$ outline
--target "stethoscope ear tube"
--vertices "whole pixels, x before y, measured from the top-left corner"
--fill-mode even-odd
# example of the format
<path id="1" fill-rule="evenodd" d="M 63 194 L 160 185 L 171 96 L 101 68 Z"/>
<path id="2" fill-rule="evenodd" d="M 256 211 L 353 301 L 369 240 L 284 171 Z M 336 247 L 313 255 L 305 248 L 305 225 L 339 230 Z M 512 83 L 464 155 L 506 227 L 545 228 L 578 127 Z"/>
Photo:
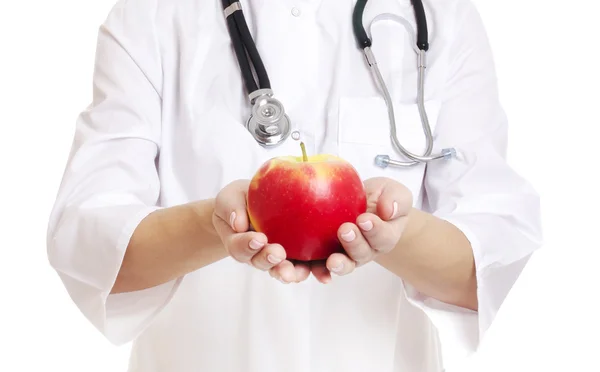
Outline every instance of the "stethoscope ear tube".
<path id="1" fill-rule="evenodd" d="M 225 16 L 237 59 L 239 63 L 246 88 L 249 95 L 260 89 L 270 89 L 271 87 L 269 78 L 265 67 L 251 35 L 240 5 L 238 1 L 232 0 L 222 0 Z M 255 80 L 250 63 L 251 61 L 258 79 L 258 85 Z"/>
<path id="2" fill-rule="evenodd" d="M 359 46 L 363 51 L 369 66 L 382 92 L 388 111 L 388 116 L 390 127 L 390 137 L 392 145 L 397 152 L 409 160 L 403 161 L 391 159 L 388 155 L 376 155 L 375 164 L 380 167 L 385 168 L 389 166 L 400 167 L 411 167 L 434 160 L 449 159 L 456 155 L 455 149 L 444 149 L 438 154 L 431 154 L 433 147 L 433 138 L 424 104 L 424 95 L 426 60 L 426 51 L 429 47 L 427 29 L 425 22 L 426 18 L 421 0 L 412 0 L 417 23 L 417 32 L 413 31 L 409 22 L 400 16 L 392 14 L 381 14 L 374 18 L 370 24 L 370 29 L 376 21 L 385 20 L 396 22 L 404 25 L 408 33 L 413 36 L 413 48 L 417 54 L 418 82 L 417 103 L 423 131 L 426 138 L 426 148 L 421 155 L 414 154 L 403 147 L 397 136 L 396 125 L 393 102 L 381 73 L 370 45 L 372 42 L 362 25 L 362 16 L 367 0 L 358 0 L 353 17 L 353 26 Z M 363 46 L 368 42 L 369 46 Z"/>
<path id="3" fill-rule="evenodd" d="M 232 15 L 235 12 L 240 10 L 233 9 L 234 5 L 230 4 L 229 0 L 223 0 L 224 11 L 225 13 L 227 25 L 233 47 L 242 75 L 246 89 L 249 92 L 255 91 L 257 88 L 256 82 L 254 80 L 249 62 L 245 57 L 245 51 L 241 36 L 238 29 L 235 19 Z"/>
<path id="4" fill-rule="evenodd" d="M 417 27 L 417 45 L 420 50 L 429 51 L 428 30 L 426 17 L 424 8 L 422 0 L 411 0 L 413 7 L 415 15 Z"/>
<path id="5" fill-rule="evenodd" d="M 364 50 L 366 48 L 370 47 L 372 43 L 365 30 L 363 24 L 363 18 L 364 10 L 366 6 L 367 0 L 357 0 L 353 12 L 352 22 L 354 34 L 359 48 Z"/>

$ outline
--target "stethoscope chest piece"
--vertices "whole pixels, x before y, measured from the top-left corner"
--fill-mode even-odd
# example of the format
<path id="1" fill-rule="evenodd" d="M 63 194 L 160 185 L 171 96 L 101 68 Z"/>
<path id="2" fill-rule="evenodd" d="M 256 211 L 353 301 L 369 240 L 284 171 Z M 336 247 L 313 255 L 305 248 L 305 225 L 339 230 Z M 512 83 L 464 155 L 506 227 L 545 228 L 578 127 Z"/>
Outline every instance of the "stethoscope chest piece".
<path id="1" fill-rule="evenodd" d="M 248 130 L 253 136 L 259 144 L 266 147 L 270 147 L 278 145 L 285 141 L 289 136 L 291 132 L 291 123 L 289 118 L 286 114 L 283 105 L 276 99 L 269 96 L 261 96 L 254 101 L 251 115 L 247 121 L 246 126 Z"/>

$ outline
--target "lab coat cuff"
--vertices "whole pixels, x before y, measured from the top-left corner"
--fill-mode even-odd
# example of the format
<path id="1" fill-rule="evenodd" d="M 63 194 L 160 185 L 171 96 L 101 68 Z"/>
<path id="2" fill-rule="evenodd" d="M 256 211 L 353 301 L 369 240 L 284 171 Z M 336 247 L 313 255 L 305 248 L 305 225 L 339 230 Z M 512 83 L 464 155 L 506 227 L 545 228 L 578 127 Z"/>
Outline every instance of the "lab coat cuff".
<path id="1" fill-rule="evenodd" d="M 487 329 L 482 326 L 487 323 L 489 315 L 480 309 L 476 311 L 445 303 L 421 293 L 408 283 L 403 283 L 408 302 L 422 310 L 430 320 L 437 331 L 440 355 L 445 369 L 456 368 L 464 363 L 478 348 Z M 437 216 L 453 224 L 462 231 L 471 244 L 476 265 L 476 269 L 481 261 L 481 244 L 476 235 L 467 224 L 454 217 Z M 478 297 L 480 301 L 489 294 L 478 286 Z M 481 270 L 477 269 L 476 273 L 478 284 L 484 280 Z M 482 322 L 482 318 L 487 320 Z"/>
<path id="2" fill-rule="evenodd" d="M 102 332 L 111 343 L 118 346 L 128 343 L 137 337 L 152 321 L 168 303 L 179 287 L 182 277 L 169 282 L 149 288 L 131 292 L 111 294 L 109 288 L 101 293 L 101 298 L 103 306 Z M 124 258 L 125 252 L 132 236 L 139 223 L 150 214 L 162 208 L 152 206 L 143 208 L 127 219 L 117 241 L 118 266 L 112 275 L 112 285 L 115 282 Z"/>

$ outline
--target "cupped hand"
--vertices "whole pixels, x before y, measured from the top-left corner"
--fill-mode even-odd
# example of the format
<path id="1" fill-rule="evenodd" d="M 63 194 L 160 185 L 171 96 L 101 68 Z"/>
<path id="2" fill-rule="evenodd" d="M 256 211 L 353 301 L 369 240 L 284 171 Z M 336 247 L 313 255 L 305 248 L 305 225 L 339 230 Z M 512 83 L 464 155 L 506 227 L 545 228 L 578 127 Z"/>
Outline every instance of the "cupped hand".
<path id="1" fill-rule="evenodd" d="M 285 283 L 300 282 L 308 278 L 310 271 L 308 264 L 294 264 L 286 259 L 285 248 L 278 244 L 270 244 L 266 235 L 252 230 L 247 212 L 247 193 L 250 180 L 238 180 L 229 184 L 220 191 L 216 198 L 215 205 L 215 211 L 213 215 L 213 224 L 229 255 L 234 259 L 239 262 L 248 264 L 259 270 L 268 271 L 271 276 Z"/>
<path id="2" fill-rule="evenodd" d="M 407 223 L 409 213 L 412 208 L 413 199 L 411 191 L 400 183 L 391 179 L 382 177 L 367 179 L 364 183 L 367 196 L 367 212 L 360 215 L 354 223 L 343 223 L 338 230 L 338 237 L 346 253 L 334 253 L 326 261 L 312 265 L 311 270 L 314 276 L 322 283 L 328 283 L 331 279 L 331 273 L 338 275 L 347 275 L 359 267 L 373 260 L 378 256 L 389 252 L 396 247 Z"/>

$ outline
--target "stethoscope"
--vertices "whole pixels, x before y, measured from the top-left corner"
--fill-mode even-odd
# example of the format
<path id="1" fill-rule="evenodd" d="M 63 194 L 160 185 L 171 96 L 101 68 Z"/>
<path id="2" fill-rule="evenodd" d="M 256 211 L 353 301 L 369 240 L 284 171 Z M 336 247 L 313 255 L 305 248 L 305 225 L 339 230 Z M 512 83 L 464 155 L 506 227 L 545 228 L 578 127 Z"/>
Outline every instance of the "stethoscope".
<path id="1" fill-rule="evenodd" d="M 224 12 L 233 46 L 252 108 L 250 116 L 246 122 L 246 128 L 260 145 L 267 147 L 277 146 L 285 141 L 291 134 L 291 123 L 282 103 L 274 98 L 267 72 L 246 23 L 239 0 L 222 0 Z M 374 164 L 383 168 L 389 166 L 406 167 L 441 159 L 449 159 L 456 154 L 455 148 L 444 149 L 438 154 L 432 154 L 433 146 L 433 137 L 424 105 L 424 78 L 426 66 L 426 54 L 429 48 L 427 22 L 422 0 L 411 0 L 416 17 L 417 31 L 416 35 L 409 22 L 398 16 L 391 14 L 380 14 L 370 23 L 371 28 L 376 21 L 389 20 L 402 23 L 413 38 L 413 46 L 418 56 L 418 89 L 417 102 L 423 130 L 426 140 L 426 148 L 423 154 L 419 155 L 414 154 L 403 147 L 397 137 L 394 111 L 391 98 L 371 49 L 372 41 L 365 31 L 362 20 L 367 0 L 357 0 L 353 13 L 353 31 L 359 47 L 363 52 L 370 68 L 381 88 L 387 107 L 390 125 L 390 135 L 393 147 L 408 160 L 402 161 L 392 159 L 387 155 L 376 155 Z M 259 83 L 255 81 L 249 62 L 252 62 Z"/>

